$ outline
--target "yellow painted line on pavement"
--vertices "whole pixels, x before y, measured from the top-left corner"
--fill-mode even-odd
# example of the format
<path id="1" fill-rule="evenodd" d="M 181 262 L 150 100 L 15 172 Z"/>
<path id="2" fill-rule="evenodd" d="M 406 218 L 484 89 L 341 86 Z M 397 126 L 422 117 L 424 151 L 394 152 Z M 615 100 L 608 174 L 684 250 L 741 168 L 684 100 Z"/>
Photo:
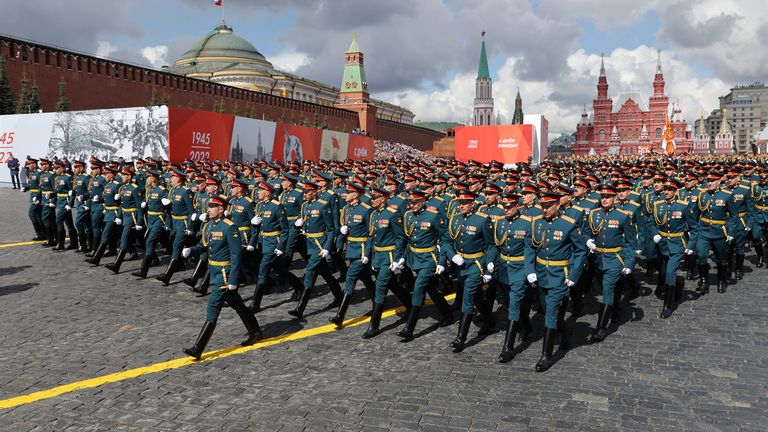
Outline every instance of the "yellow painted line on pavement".
<path id="1" fill-rule="evenodd" d="M 338 330 L 334 323 L 260 340 L 251 346 L 236 346 L 208 352 L 203 355 L 199 361 L 189 357 L 185 357 L 88 379 L 75 382 L 28 394 L 0 400 L 0 409 L 6 409 L 36 402 L 80 390 L 98 387 L 103 385 L 127 380 L 145 375 L 176 369 L 191 365 L 220 359 L 291 341 L 303 339 L 331 332 Z M 361 325 L 370 321 L 370 316 L 361 316 L 344 321 L 344 328 Z M 382 313 L 382 319 L 393 316 L 405 310 L 403 306 L 387 310 Z M 448 301 L 455 298 L 455 294 L 450 294 L 445 297 Z M 424 305 L 433 304 L 427 300 Z"/>
<path id="2" fill-rule="evenodd" d="M 5 248 L 24 246 L 44 243 L 46 241 L 26 241 L 28 242 L 8 243 L 4 244 L 0 244 L 0 249 Z"/>

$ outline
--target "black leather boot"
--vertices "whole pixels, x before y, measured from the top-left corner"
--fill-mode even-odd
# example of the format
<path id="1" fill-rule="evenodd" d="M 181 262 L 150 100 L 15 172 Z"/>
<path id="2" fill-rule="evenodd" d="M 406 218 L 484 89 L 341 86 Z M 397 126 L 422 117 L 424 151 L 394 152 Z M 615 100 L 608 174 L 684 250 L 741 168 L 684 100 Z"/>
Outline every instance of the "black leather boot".
<path id="1" fill-rule="evenodd" d="M 100 261 L 104 255 L 107 248 L 107 244 L 101 243 L 103 244 L 100 244 L 93 257 L 85 260 L 87 262 L 97 267 L 100 263 Z"/>
<path id="2" fill-rule="evenodd" d="M 137 271 L 131 274 L 136 277 L 141 279 L 146 278 L 153 256 L 154 255 L 145 255 L 142 260 L 140 269 Z"/>
<path id="3" fill-rule="evenodd" d="M 448 345 L 453 348 L 453 352 L 457 353 L 464 350 L 467 337 L 472 321 L 472 313 L 461 314 L 461 319 L 459 325 L 457 337 Z"/>
<path id="4" fill-rule="evenodd" d="M 684 259 L 685 259 L 686 271 L 686 280 L 694 280 L 697 278 L 696 267 L 696 262 L 697 258 L 695 254 L 690 255 L 686 255 Z"/>
<path id="5" fill-rule="evenodd" d="M 62 232 L 56 234 L 57 243 L 56 246 L 52 248 L 52 250 L 57 251 L 62 251 L 66 249 L 65 242 L 65 237 L 66 237 L 64 232 Z"/>
<path id="6" fill-rule="evenodd" d="M 595 329 L 591 336 L 588 339 L 587 343 L 590 344 L 601 342 L 607 337 L 607 329 L 608 322 L 611 316 L 612 305 L 601 304 L 599 310 L 598 321 Z"/>
<path id="7" fill-rule="evenodd" d="M 114 262 L 106 265 L 105 267 L 110 270 L 114 273 L 118 273 L 127 253 L 127 249 L 120 249 Z"/>
<path id="8" fill-rule="evenodd" d="M 381 318 L 384 308 L 384 303 L 374 303 L 373 309 L 371 315 L 369 326 L 365 333 L 363 334 L 362 339 L 369 339 L 374 337 L 380 333 L 379 327 L 380 327 Z"/>
<path id="9" fill-rule="evenodd" d="M 183 349 L 184 353 L 198 360 L 199 360 L 212 335 L 215 328 L 216 324 L 206 321 L 193 347 Z"/>
<path id="10" fill-rule="evenodd" d="M 80 246 L 79 245 L 79 241 L 78 234 L 75 232 L 70 232 L 70 241 L 69 246 L 67 246 L 66 250 L 78 250 Z"/>
<path id="11" fill-rule="evenodd" d="M 555 335 L 556 330 L 547 328 L 545 331 L 543 343 L 542 348 L 542 355 L 540 359 L 535 366 L 535 372 L 543 372 L 549 369 L 553 365 L 552 356 L 554 347 Z"/>
<path id="12" fill-rule="evenodd" d="M 254 313 L 261 312 L 261 303 L 265 292 L 265 288 L 264 284 L 257 284 L 257 285 L 254 291 L 253 298 L 251 304 L 248 308 Z"/>
<path id="13" fill-rule="evenodd" d="M 700 294 L 705 294 L 709 293 L 710 286 L 709 281 L 709 269 L 708 265 L 704 264 L 699 264 L 699 281 L 698 285 L 696 289 L 698 291 L 702 293 Z"/>
<path id="14" fill-rule="evenodd" d="M 166 270 L 164 274 L 159 276 L 156 276 L 155 279 L 163 283 L 164 287 L 165 286 L 169 285 L 170 280 L 179 265 L 180 259 L 176 259 L 170 261 Z"/>
<path id="15" fill-rule="evenodd" d="M 564 319 L 559 319 L 557 325 L 558 325 L 557 330 L 561 337 L 560 348 L 565 351 L 570 350 L 571 346 L 570 337 L 570 332 L 568 328 Z"/>
<path id="16" fill-rule="evenodd" d="M 410 310 L 406 324 L 404 328 L 396 334 L 403 339 L 403 342 L 407 342 L 412 341 L 414 337 L 413 333 L 415 329 L 417 322 L 419 318 L 420 310 L 423 308 L 420 306 L 412 306 Z"/>
<path id="17" fill-rule="evenodd" d="M 717 289 L 718 293 L 725 293 L 728 285 L 727 279 L 728 273 L 728 268 L 727 264 L 718 264 L 718 287 Z"/>
<path id="18" fill-rule="evenodd" d="M 755 241 L 754 244 L 755 252 L 756 250 L 757 260 L 756 267 L 761 268 L 765 266 L 765 254 L 762 242 L 758 241 Z"/>
<path id="19" fill-rule="evenodd" d="M 735 279 L 738 280 L 742 280 L 744 276 L 743 265 L 744 265 L 745 255 L 736 255 L 735 258 L 736 263 L 735 268 Z"/>
<path id="20" fill-rule="evenodd" d="M 183 281 L 186 284 L 191 288 L 194 288 L 197 284 L 199 278 L 203 276 L 207 270 L 208 266 L 208 259 L 199 259 L 194 271 L 190 278 L 184 278 Z"/>
<path id="21" fill-rule="evenodd" d="M 76 253 L 84 253 L 88 251 L 88 246 L 86 233 L 84 232 L 79 232 L 77 233 L 79 240 L 79 245 L 76 251 Z"/>
<path id="22" fill-rule="evenodd" d="M 196 287 L 190 288 L 190 291 L 197 293 L 199 297 L 207 295 L 208 288 L 210 284 L 210 269 L 207 269 L 202 278 L 198 286 Z"/>
<path id="23" fill-rule="evenodd" d="M 248 338 L 240 344 L 242 346 L 248 346 L 262 339 L 262 334 L 257 320 L 254 314 L 247 309 L 243 311 L 237 311 L 248 332 Z"/>
<path id="24" fill-rule="evenodd" d="M 518 325 L 516 321 L 509 321 L 508 324 L 505 336 L 504 343 L 502 350 L 499 356 L 499 362 L 504 363 L 511 361 L 515 357 L 514 348 L 514 344 L 518 329 Z"/>
<path id="25" fill-rule="evenodd" d="M 660 314 L 660 318 L 665 319 L 669 318 L 673 312 L 674 299 L 675 293 L 675 286 L 665 285 L 665 291 L 663 308 Z"/>
<path id="26" fill-rule="evenodd" d="M 301 296 L 295 309 L 288 311 L 288 315 L 289 314 L 299 319 L 301 319 L 308 303 L 311 294 L 311 290 L 305 288 L 302 292 Z"/>
<path id="27" fill-rule="evenodd" d="M 344 294 L 340 305 L 336 315 L 333 317 L 329 318 L 329 321 L 337 326 L 337 328 L 341 328 L 343 326 L 343 322 L 347 311 L 351 302 L 352 296 L 348 294 Z"/>

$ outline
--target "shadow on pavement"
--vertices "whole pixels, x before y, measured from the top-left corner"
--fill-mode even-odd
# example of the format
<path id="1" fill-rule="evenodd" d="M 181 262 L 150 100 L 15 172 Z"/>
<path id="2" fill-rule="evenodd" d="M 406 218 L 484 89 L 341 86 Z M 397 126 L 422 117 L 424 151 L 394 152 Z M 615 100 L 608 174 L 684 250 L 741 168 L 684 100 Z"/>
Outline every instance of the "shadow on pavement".
<path id="1" fill-rule="evenodd" d="M 38 285 L 38 283 L 24 283 L 26 284 L 7 285 L 9 286 L 0 287 L 0 296 L 8 295 L 17 293 L 25 291 L 30 289 Z"/>

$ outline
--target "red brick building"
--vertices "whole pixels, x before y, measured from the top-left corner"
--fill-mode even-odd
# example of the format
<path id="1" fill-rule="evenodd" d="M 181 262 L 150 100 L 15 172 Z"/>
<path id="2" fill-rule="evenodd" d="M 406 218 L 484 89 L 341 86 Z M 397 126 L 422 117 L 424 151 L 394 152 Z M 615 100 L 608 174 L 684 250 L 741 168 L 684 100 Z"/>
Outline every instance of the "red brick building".
<path id="1" fill-rule="evenodd" d="M 0 56 L 4 56 L 6 70 L 15 95 L 19 94 L 20 81 L 24 76 L 37 87 L 43 111 L 54 111 L 59 98 L 60 81 L 64 83 L 70 110 L 80 110 L 148 106 L 154 103 L 227 113 L 279 122 L 300 124 L 347 132 L 365 128 L 373 138 L 405 143 L 422 150 L 431 149 L 434 141 L 444 137 L 442 133 L 408 124 L 370 116 L 370 110 L 351 110 L 244 89 L 207 80 L 115 61 L 10 37 L 0 36 Z"/>
<path id="2" fill-rule="evenodd" d="M 590 119 L 585 109 L 577 126 L 576 141 L 573 147 L 573 154 L 579 156 L 591 154 L 641 154 L 651 152 L 662 152 L 662 138 L 669 107 L 669 98 L 665 93 L 665 82 L 659 57 L 653 84 L 653 94 L 649 97 L 647 108 L 641 105 L 643 101 L 635 94 L 622 94 L 615 108 L 613 99 L 608 96 L 609 87 L 602 59 L 597 88 L 597 97 L 593 102 L 593 114 Z M 690 152 L 692 148 L 691 133 L 686 122 L 681 116 L 681 111 L 675 106 L 670 118 L 675 137 L 675 146 L 678 153 Z"/>

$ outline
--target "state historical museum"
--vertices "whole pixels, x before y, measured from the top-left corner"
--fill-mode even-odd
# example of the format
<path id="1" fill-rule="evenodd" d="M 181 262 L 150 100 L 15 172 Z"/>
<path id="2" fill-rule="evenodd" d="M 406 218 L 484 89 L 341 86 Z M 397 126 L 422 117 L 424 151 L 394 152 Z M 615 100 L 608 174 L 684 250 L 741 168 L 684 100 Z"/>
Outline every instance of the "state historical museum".
<path id="1" fill-rule="evenodd" d="M 643 154 L 652 152 L 661 153 L 665 151 L 662 145 L 663 135 L 667 119 L 669 106 L 669 98 L 665 93 L 665 82 L 659 57 L 653 84 L 653 95 L 649 97 L 647 109 L 639 104 L 643 102 L 636 95 L 626 95 L 619 98 L 618 110 L 614 111 L 614 100 L 608 97 L 608 83 L 602 59 L 597 88 L 597 97 L 593 102 L 593 114 L 590 119 L 585 109 L 577 126 L 576 142 L 573 146 L 573 154 L 577 156 L 600 154 Z M 679 108 L 675 107 L 670 118 L 670 126 L 674 133 L 675 153 L 689 153 L 692 147 L 691 134 Z"/>

